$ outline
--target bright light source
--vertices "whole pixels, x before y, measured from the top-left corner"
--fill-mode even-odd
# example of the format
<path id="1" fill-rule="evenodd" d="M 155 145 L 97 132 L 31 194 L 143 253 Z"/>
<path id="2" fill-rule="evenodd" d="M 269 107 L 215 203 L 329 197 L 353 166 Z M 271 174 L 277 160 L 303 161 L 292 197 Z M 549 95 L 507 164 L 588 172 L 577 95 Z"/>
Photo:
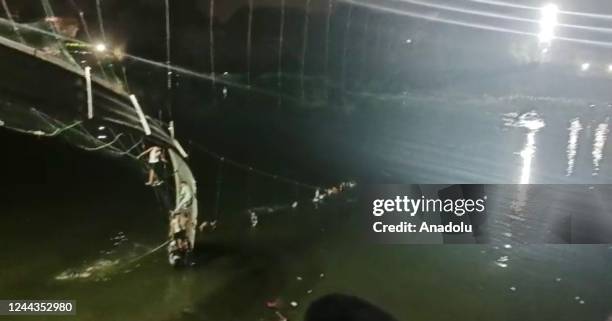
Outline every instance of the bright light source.
<path id="1" fill-rule="evenodd" d="M 105 130 L 105 126 L 100 126 L 99 125 L 98 130 L 103 131 L 101 130 Z"/>
<path id="2" fill-rule="evenodd" d="M 584 63 L 582 63 L 580 67 L 581 71 L 588 71 L 590 68 L 590 63 L 586 62 Z"/>
<path id="3" fill-rule="evenodd" d="M 108 139 L 107 138 L 107 136 L 105 135 L 99 135 L 96 137 L 100 140 Z"/>
<path id="4" fill-rule="evenodd" d="M 612 64 L 611 64 L 609 65 L 608 66 L 608 70 L 607 68 L 608 72 L 612 72 Z"/>
<path id="5" fill-rule="evenodd" d="M 557 16 L 559 11 L 558 7 L 554 4 L 547 4 L 540 9 L 541 15 L 539 23 L 540 25 L 540 31 L 538 36 L 540 43 L 549 44 L 554 38 L 554 32 L 558 22 Z"/>
<path id="6" fill-rule="evenodd" d="M 107 50 L 107 46 L 103 43 L 99 43 L 94 46 L 96 47 L 94 47 L 97 52 L 105 52 Z"/>
<path id="7" fill-rule="evenodd" d="M 405 42 L 407 44 L 411 44 L 412 43 L 412 39 L 406 39 Z"/>

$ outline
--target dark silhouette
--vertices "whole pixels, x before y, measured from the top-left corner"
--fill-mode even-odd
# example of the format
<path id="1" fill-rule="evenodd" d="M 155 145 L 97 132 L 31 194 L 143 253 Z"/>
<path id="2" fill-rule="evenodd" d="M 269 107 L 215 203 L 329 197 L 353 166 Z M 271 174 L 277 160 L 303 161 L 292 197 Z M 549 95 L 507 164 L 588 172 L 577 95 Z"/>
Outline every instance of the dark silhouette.
<path id="1" fill-rule="evenodd" d="M 386 312 L 372 304 L 357 297 L 340 294 L 329 294 L 318 299 L 311 304 L 306 312 L 304 321 L 395 321 L 396 319 Z"/>

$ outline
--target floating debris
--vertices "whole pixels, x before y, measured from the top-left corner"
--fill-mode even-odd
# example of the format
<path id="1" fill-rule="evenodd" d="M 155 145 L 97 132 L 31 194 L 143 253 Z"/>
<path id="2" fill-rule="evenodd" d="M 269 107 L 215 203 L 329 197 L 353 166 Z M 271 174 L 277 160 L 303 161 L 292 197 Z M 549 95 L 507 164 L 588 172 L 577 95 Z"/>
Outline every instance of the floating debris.
<path id="1" fill-rule="evenodd" d="M 57 280 L 66 280 L 87 279 L 93 276 L 95 281 L 106 281 L 109 279 L 105 275 L 111 272 L 111 269 L 115 267 L 119 264 L 120 260 L 111 260 L 101 259 L 94 262 L 94 263 L 79 270 L 75 269 L 70 269 L 63 272 L 54 278 Z"/>
<path id="2" fill-rule="evenodd" d="M 501 256 L 501 257 L 497 259 L 494 263 L 498 266 L 504 268 L 508 267 L 508 264 L 506 263 L 509 259 L 508 260 L 508 256 Z"/>
<path id="3" fill-rule="evenodd" d="M 300 276 L 297 276 L 296 279 L 297 281 L 301 281 L 304 279 Z"/>
<path id="4" fill-rule="evenodd" d="M 275 314 L 278 316 L 279 320 L 280 321 L 288 321 L 288 319 L 278 311 L 275 311 Z"/>
<path id="5" fill-rule="evenodd" d="M 515 291 L 518 289 L 516 287 L 512 286 L 509 288 L 511 291 Z"/>
<path id="6" fill-rule="evenodd" d="M 298 303 L 295 301 L 291 301 L 290 303 L 291 307 L 295 307 L 294 308 L 298 306 Z"/>

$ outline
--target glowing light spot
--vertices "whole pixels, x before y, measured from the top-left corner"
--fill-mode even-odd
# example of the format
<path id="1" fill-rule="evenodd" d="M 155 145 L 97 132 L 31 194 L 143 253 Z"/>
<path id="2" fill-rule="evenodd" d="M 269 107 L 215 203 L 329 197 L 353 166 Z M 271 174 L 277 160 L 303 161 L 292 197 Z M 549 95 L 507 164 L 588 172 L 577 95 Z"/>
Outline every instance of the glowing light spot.
<path id="1" fill-rule="evenodd" d="M 541 14 L 539 23 L 540 25 L 540 31 L 538 36 L 540 43 L 549 44 L 554 38 L 555 29 L 558 23 L 558 19 L 557 19 L 559 8 L 554 4 L 548 4 L 544 6 L 540 9 Z"/>
<path id="2" fill-rule="evenodd" d="M 612 64 L 611 64 L 609 65 L 608 66 L 607 71 L 612 73 Z"/>
<path id="3" fill-rule="evenodd" d="M 97 52 L 105 52 L 107 50 L 107 46 L 103 43 L 99 43 L 95 45 L 94 48 Z"/>
<path id="4" fill-rule="evenodd" d="M 582 63 L 580 67 L 581 71 L 588 71 L 590 68 L 590 63 L 586 62 L 584 63 Z"/>

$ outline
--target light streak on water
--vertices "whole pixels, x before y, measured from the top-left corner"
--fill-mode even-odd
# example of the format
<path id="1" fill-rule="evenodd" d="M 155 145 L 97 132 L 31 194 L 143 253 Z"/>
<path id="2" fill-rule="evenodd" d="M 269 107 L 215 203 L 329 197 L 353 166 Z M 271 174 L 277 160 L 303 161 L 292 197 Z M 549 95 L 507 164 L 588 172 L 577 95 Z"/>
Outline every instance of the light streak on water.
<path id="1" fill-rule="evenodd" d="M 528 184 L 530 180 L 531 172 L 531 167 L 532 161 L 536 151 L 535 144 L 535 136 L 536 130 L 531 130 L 527 135 L 527 140 L 524 149 L 520 153 L 521 158 L 523 159 L 523 165 L 521 173 L 520 184 Z"/>
<path id="2" fill-rule="evenodd" d="M 570 122 L 569 132 L 569 136 L 567 150 L 567 163 L 566 176 L 572 175 L 574 170 L 575 164 L 575 159 L 577 152 L 577 145 L 580 133 L 583 128 L 579 118 L 575 118 Z"/>
<path id="3" fill-rule="evenodd" d="M 531 167 L 533 159 L 535 155 L 536 149 L 536 142 L 535 138 L 536 134 L 545 124 L 542 119 L 534 119 L 532 120 L 528 120 L 523 122 L 521 127 L 526 127 L 529 131 L 526 138 L 526 142 L 524 147 L 520 154 L 520 155 L 523 160 L 523 167 L 522 165 L 520 184 L 527 184 L 530 182 L 531 172 Z"/>
<path id="4" fill-rule="evenodd" d="M 593 159 L 593 170 L 592 175 L 594 176 L 598 175 L 600 167 L 600 163 L 603 157 L 603 152 L 609 131 L 607 123 L 609 119 L 606 119 L 606 122 L 599 124 L 596 129 L 595 134 L 592 153 Z"/>

